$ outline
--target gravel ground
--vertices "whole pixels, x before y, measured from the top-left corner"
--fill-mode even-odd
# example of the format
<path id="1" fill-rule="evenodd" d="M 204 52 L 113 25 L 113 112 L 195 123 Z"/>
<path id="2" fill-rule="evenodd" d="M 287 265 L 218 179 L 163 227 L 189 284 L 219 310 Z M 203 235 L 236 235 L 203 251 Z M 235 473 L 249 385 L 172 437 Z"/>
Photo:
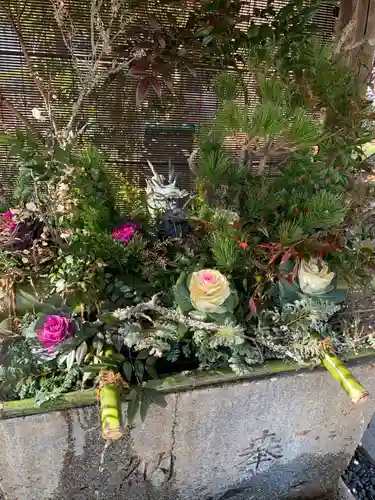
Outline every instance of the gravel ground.
<path id="1" fill-rule="evenodd" d="M 342 477 L 344 481 L 355 498 L 359 500 L 375 500 L 375 463 L 364 451 L 361 447 L 358 447 L 348 467 Z"/>

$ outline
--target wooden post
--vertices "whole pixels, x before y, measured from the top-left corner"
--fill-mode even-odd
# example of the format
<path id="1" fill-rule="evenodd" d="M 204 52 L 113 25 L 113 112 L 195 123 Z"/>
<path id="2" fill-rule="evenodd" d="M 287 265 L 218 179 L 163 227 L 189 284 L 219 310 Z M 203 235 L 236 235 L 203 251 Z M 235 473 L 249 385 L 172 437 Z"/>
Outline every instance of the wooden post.
<path id="1" fill-rule="evenodd" d="M 336 26 L 336 41 L 339 47 L 339 58 L 346 61 L 359 75 L 362 82 L 367 83 L 370 74 L 373 66 L 375 49 L 375 0 L 342 0 L 340 4 L 340 11 Z"/>
<path id="2" fill-rule="evenodd" d="M 344 29 L 352 19 L 354 7 L 353 4 L 353 0 L 342 0 L 340 4 L 339 16 L 338 17 L 335 28 L 336 37 L 337 41 L 340 37 Z"/>

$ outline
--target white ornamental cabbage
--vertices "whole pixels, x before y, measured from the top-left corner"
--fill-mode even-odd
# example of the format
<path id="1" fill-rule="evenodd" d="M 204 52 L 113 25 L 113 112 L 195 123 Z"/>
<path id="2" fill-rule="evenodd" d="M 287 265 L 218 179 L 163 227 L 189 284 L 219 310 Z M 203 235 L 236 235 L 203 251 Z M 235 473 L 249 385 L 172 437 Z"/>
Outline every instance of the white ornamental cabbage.
<path id="1" fill-rule="evenodd" d="M 216 270 L 210 269 L 203 269 L 192 274 L 189 286 L 190 296 L 193 307 L 199 311 L 204 312 L 217 312 L 229 296 L 231 294 L 229 283 L 226 277 Z"/>
<path id="2" fill-rule="evenodd" d="M 330 271 L 326 262 L 316 258 L 311 258 L 308 261 L 304 260 L 300 263 L 298 274 L 298 278 L 301 291 L 306 294 L 313 295 L 325 293 L 331 289 L 331 283 L 335 277 L 335 273 Z"/>

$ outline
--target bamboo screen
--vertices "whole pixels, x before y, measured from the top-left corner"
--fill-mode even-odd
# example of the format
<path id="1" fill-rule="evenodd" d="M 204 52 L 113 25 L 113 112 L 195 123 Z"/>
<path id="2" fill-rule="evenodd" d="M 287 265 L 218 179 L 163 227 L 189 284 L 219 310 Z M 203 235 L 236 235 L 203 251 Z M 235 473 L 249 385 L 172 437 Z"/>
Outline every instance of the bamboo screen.
<path id="1" fill-rule="evenodd" d="M 173 91 L 164 90 L 161 99 L 151 92 L 140 107 L 136 108 L 136 80 L 124 74 L 118 77 L 103 91 L 96 92 L 83 104 L 82 123 L 88 122 L 84 138 L 93 142 L 107 155 L 114 182 L 120 170 L 132 181 L 141 182 L 148 169 L 146 160 L 150 159 L 160 173 L 166 172 L 169 158 L 180 175 L 183 186 L 188 188 L 190 177 L 186 159 L 193 149 L 194 133 L 198 125 L 208 121 L 213 116 L 217 104 L 214 94 L 210 88 L 210 81 L 215 68 L 201 68 L 194 77 L 187 71 L 175 72 Z M 21 31 L 33 64 L 42 78 L 53 90 L 52 95 L 56 100 L 54 106 L 60 108 L 61 116 L 68 113 L 75 93 L 76 83 L 71 60 L 54 19 L 52 7 L 49 0 L 24 0 L 27 11 L 21 15 Z M 27 71 L 19 40 L 7 22 L 0 20 L 0 129 L 9 132 L 22 125 L 1 99 L 1 94 L 10 100 L 32 122 L 32 108 L 43 108 L 41 98 Z M 5 146 L 0 145 L 0 178 L 3 191 L 9 192 L 16 174 L 16 169 Z M 323 6 L 314 21 L 319 27 L 320 36 L 325 40 L 330 40 L 333 34 L 336 13 L 333 6 Z M 88 20 L 84 7 L 86 2 L 82 2 L 82 15 L 75 22 L 82 23 L 82 32 L 78 29 L 76 33 L 76 45 L 82 48 L 82 57 L 88 57 L 85 53 Z M 245 7 L 256 22 L 255 11 L 267 5 L 267 0 L 248 0 Z M 5 0 L 16 10 L 22 0 Z M 287 2 L 275 0 L 274 7 L 279 8 Z M 168 8 L 164 7 L 158 16 L 168 16 Z M 188 0 L 180 3 L 179 9 L 184 3 L 185 13 L 188 8 Z M 255 98 L 254 88 L 249 85 L 249 94 Z M 44 126 L 34 121 L 38 127 Z"/>

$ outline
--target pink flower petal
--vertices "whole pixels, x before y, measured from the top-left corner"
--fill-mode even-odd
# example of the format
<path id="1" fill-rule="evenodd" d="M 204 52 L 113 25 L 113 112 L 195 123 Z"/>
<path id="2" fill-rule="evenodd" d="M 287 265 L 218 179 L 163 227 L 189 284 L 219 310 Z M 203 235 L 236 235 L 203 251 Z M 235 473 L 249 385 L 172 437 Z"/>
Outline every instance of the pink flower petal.
<path id="1" fill-rule="evenodd" d="M 215 283 L 216 281 L 216 276 L 211 273 L 212 272 L 206 271 L 202 274 L 202 275 L 200 280 L 202 284 L 206 284 Z"/>

